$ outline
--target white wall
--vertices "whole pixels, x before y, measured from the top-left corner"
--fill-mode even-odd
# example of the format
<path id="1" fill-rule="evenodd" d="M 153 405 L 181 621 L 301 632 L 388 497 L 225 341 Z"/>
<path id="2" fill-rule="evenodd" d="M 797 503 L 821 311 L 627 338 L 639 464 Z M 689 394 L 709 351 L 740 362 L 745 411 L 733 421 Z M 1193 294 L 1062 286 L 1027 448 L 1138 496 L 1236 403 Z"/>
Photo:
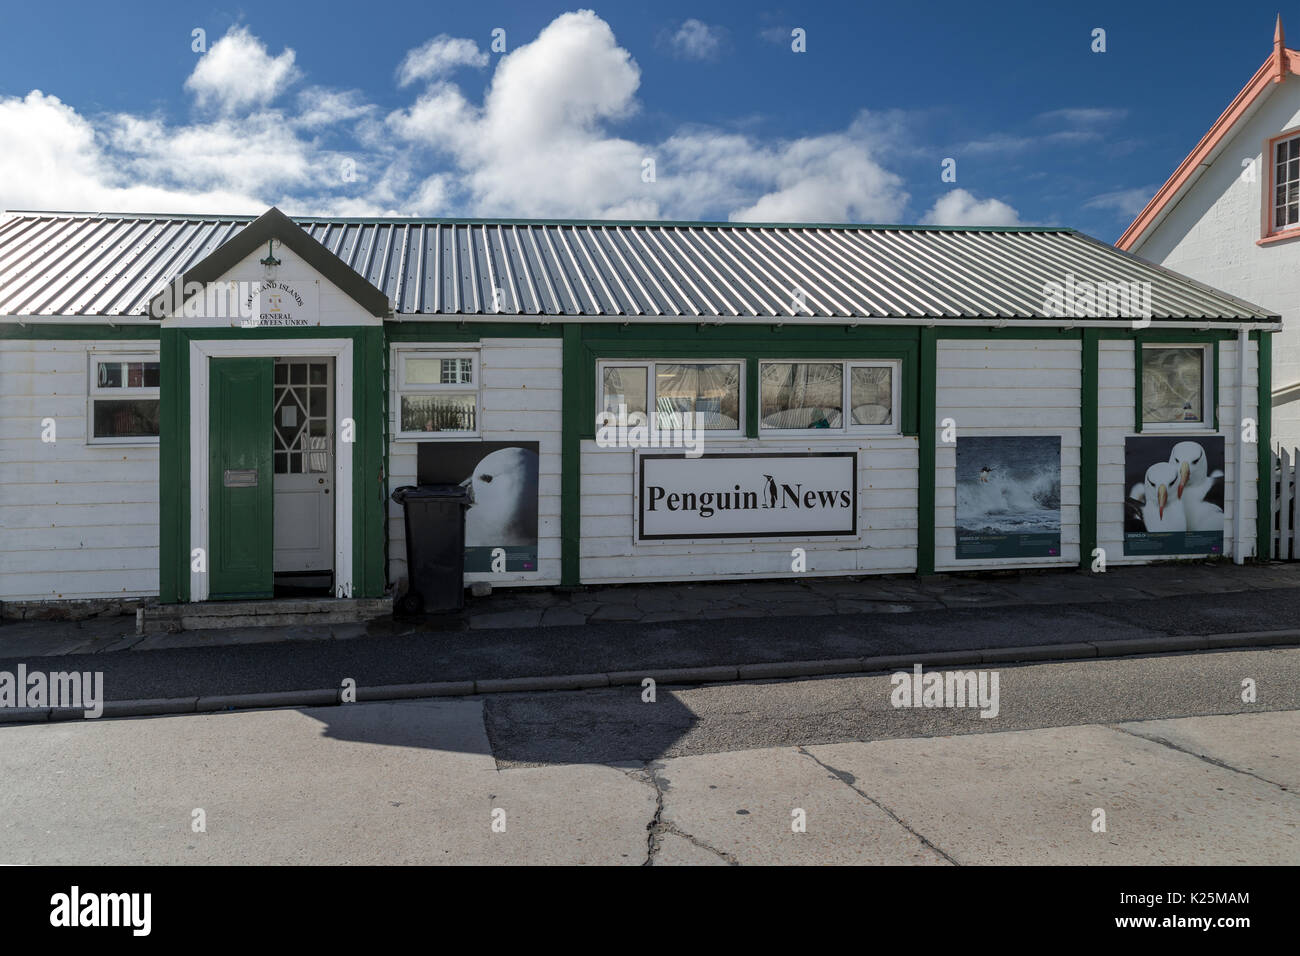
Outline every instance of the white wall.
<path id="1" fill-rule="evenodd" d="M 701 543 L 685 541 L 635 542 L 635 453 L 632 449 L 600 448 L 592 441 L 582 442 L 581 519 L 581 578 L 584 583 L 599 583 L 814 576 L 909 572 L 916 569 L 917 537 L 917 441 L 913 436 L 812 441 L 706 440 L 705 453 L 735 452 L 790 453 L 856 451 L 859 455 L 858 488 L 858 536 L 849 540 L 792 537 L 788 539 L 751 538 Z M 806 550 L 807 571 L 793 573 L 791 550 L 797 546 Z"/>
<path id="2" fill-rule="evenodd" d="M 1273 390 L 1300 383 L 1300 237 L 1260 246 L 1262 207 L 1270 179 L 1269 159 L 1263 155 L 1267 139 L 1300 126 L 1300 77 L 1290 76 L 1281 84 L 1273 86 L 1255 113 L 1233 133 L 1216 159 L 1156 229 L 1150 231 L 1132 252 L 1282 315 L 1283 329 L 1273 340 Z M 1273 409 L 1272 440 L 1288 447 L 1300 446 L 1300 400 Z M 1242 161 L 1249 159 L 1256 161 L 1254 182 L 1243 177 Z"/>
<path id="3" fill-rule="evenodd" d="M 502 574 L 466 573 L 466 582 L 488 581 L 497 586 L 514 584 L 553 585 L 560 583 L 560 515 L 562 343 L 559 338 L 482 339 L 480 356 L 482 384 L 480 416 L 482 441 L 539 441 L 539 464 L 538 571 Z M 391 439 L 389 490 L 417 482 L 417 446 L 422 439 Z M 389 560 L 389 582 L 404 582 L 407 574 L 402 508 L 388 499 Z M 397 368 L 390 367 L 389 435 L 398 434 Z M 401 348 L 420 348 L 424 344 L 401 342 Z"/>
<path id="4" fill-rule="evenodd" d="M 1059 557 L 956 559 L 956 445 L 942 441 L 942 430 L 936 430 L 935 570 L 973 570 L 992 567 L 1075 565 L 1079 559 L 1081 416 L 1081 344 L 1077 339 L 971 340 L 945 340 L 940 337 L 937 343 L 937 420 L 954 419 L 958 439 L 964 436 L 1060 435 L 1061 439 L 1061 553 Z"/>
<path id="5" fill-rule="evenodd" d="M 1135 397 L 1134 347 L 1132 342 L 1102 339 L 1099 344 L 1098 472 L 1098 546 L 1105 550 L 1107 565 L 1138 564 L 1169 559 L 1173 556 L 1125 557 L 1123 551 L 1124 504 L 1127 492 L 1124 462 L 1125 437 L 1134 436 Z M 1252 342 L 1247 357 L 1247 393 L 1243 409 L 1237 409 L 1237 342 L 1219 343 L 1218 434 L 1225 436 L 1225 555 L 1234 555 L 1236 462 L 1239 447 L 1244 447 L 1247 478 L 1243 529 L 1246 537 L 1243 553 L 1248 558 L 1256 551 L 1258 443 L 1239 443 L 1241 417 L 1257 417 L 1257 349 Z M 1188 438 L 1216 433 L 1210 430 L 1187 434 Z M 1152 435 L 1170 433 L 1146 432 Z"/>
<path id="6" fill-rule="evenodd" d="M 148 596 L 158 593 L 159 527 L 158 446 L 87 445 L 88 354 L 91 350 L 144 352 L 157 350 L 155 341 L 106 341 L 4 340 L 0 342 L 0 600 L 29 600 Z M 41 442 L 42 418 L 55 418 L 57 442 Z"/>

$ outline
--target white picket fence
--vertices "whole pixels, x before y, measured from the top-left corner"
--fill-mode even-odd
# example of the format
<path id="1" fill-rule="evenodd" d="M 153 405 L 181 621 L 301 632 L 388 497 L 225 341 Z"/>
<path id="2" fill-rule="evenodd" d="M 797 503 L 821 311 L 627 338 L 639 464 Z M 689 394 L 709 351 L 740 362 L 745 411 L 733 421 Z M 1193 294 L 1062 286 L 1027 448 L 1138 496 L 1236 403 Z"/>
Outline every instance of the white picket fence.
<path id="1" fill-rule="evenodd" d="M 1300 458 L 1300 448 L 1287 449 L 1278 447 L 1272 452 L 1272 515 L 1271 558 L 1279 560 L 1300 560 L 1300 550 L 1297 546 L 1296 534 L 1297 514 L 1296 504 L 1297 474 L 1297 462 Z"/>

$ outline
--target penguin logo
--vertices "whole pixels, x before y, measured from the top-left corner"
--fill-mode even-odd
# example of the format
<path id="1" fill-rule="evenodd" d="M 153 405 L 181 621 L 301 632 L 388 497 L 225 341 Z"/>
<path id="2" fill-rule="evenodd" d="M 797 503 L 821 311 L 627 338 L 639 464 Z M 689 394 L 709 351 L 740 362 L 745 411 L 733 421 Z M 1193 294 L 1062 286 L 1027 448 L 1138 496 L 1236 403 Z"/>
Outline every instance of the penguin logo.
<path id="1" fill-rule="evenodd" d="M 777 503 L 778 495 L 777 487 L 772 475 L 762 475 L 766 480 L 766 496 L 767 500 L 764 507 L 774 509 Z"/>

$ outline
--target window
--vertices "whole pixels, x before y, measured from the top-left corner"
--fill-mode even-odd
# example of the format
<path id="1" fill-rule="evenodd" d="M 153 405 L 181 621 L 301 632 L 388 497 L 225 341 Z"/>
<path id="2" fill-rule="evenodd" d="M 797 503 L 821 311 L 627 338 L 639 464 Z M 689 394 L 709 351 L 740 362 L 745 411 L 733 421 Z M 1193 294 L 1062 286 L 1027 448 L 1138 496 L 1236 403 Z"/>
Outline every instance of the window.
<path id="1" fill-rule="evenodd" d="M 440 352 L 418 350 L 398 350 L 396 354 L 398 433 L 399 437 L 429 437 L 429 433 L 445 433 L 461 437 L 477 435 L 479 431 L 478 355 L 476 351 Z"/>
<path id="2" fill-rule="evenodd" d="M 157 442 L 159 434 L 159 407 L 160 364 L 158 354 L 119 354 L 91 353 L 90 363 L 88 440 L 93 443 L 140 444 Z"/>
<path id="3" fill-rule="evenodd" d="M 1210 364 L 1206 345 L 1145 346 L 1141 349 L 1142 365 L 1142 422 L 1144 427 L 1150 426 L 1176 428 L 1205 428 L 1212 417 L 1212 386 L 1209 380 Z"/>
<path id="4" fill-rule="evenodd" d="M 760 363 L 760 433 L 791 431 L 840 435 L 845 432 L 895 434 L 899 401 L 899 363 L 892 361 L 813 361 L 777 361 Z"/>
<path id="5" fill-rule="evenodd" d="M 629 419 L 636 412 L 647 416 L 653 408 L 652 425 L 659 430 L 678 430 L 688 426 L 721 433 L 742 434 L 742 362 L 719 360 L 715 361 L 676 361 L 656 362 L 640 361 L 599 363 L 598 380 L 600 388 L 599 411 L 619 415 L 621 405 Z"/>
<path id="6" fill-rule="evenodd" d="M 1275 142 L 1273 148 L 1273 168 L 1272 228 L 1274 232 L 1300 226 L 1300 135 Z"/>

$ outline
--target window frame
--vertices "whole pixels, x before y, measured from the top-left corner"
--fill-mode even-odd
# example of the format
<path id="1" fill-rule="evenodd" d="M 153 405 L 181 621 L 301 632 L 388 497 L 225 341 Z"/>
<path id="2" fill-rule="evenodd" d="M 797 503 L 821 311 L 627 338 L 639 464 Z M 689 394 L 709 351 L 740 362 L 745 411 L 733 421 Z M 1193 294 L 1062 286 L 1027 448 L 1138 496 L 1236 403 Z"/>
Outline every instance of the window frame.
<path id="1" fill-rule="evenodd" d="M 100 401 L 145 399 L 158 401 L 161 413 L 161 385 L 152 387 L 102 387 L 97 384 L 97 365 L 101 362 L 117 363 L 134 362 L 158 363 L 161 383 L 161 364 L 160 351 L 122 350 L 106 350 L 92 349 L 87 352 L 87 406 L 85 440 L 87 445 L 110 446 L 157 446 L 160 442 L 160 435 L 146 436 L 96 436 L 94 432 L 95 426 L 95 402 Z"/>
<path id="2" fill-rule="evenodd" d="M 1262 186 L 1261 209 L 1261 237 L 1258 243 L 1266 243 L 1300 237 L 1300 223 L 1279 227 L 1275 225 L 1277 179 L 1275 154 L 1279 143 L 1300 139 L 1300 127 L 1294 127 L 1266 140 L 1264 146 L 1262 160 L 1266 168 L 1259 178 Z"/>
<path id="3" fill-rule="evenodd" d="M 1143 432 L 1172 433 L 1217 432 L 1216 412 L 1217 408 L 1217 364 L 1218 342 L 1159 341 L 1159 342 L 1138 342 L 1139 366 L 1136 377 L 1138 382 L 1136 411 L 1139 430 Z M 1152 422 L 1145 419 L 1145 356 L 1148 349 L 1199 349 L 1202 354 L 1202 420 L 1194 422 Z"/>
<path id="4" fill-rule="evenodd" d="M 803 438 L 841 439 L 850 436 L 873 436 L 896 437 L 901 435 L 902 359 L 888 359 L 828 357 L 768 358 L 758 358 L 758 380 L 759 394 L 754 398 L 757 403 L 758 439 Z M 834 428 L 787 429 L 764 425 L 762 419 L 762 367 L 769 364 L 838 364 L 842 369 L 841 406 L 841 426 Z M 874 368 L 887 367 L 891 369 L 891 423 L 882 425 L 862 425 L 852 423 L 852 371 L 856 368 Z"/>
<path id="5" fill-rule="evenodd" d="M 482 352 L 479 344 L 449 343 L 403 344 L 392 347 L 391 371 L 392 375 L 391 433 L 393 441 L 442 441 L 482 438 L 483 391 Z M 402 429 L 402 397 L 409 394 L 473 395 L 475 404 L 475 428 L 471 430 L 445 431 L 411 431 Z M 471 384 L 406 383 L 406 362 L 412 358 L 432 360 L 469 358 L 471 362 Z"/>
<path id="6" fill-rule="evenodd" d="M 645 368 L 647 376 L 647 415 L 652 432 L 658 433 L 656 365 L 735 365 L 738 369 L 738 413 L 736 429 L 703 429 L 702 434 L 712 439 L 745 439 L 747 402 L 746 379 L 746 360 L 742 358 L 691 358 L 638 359 L 598 359 L 596 365 L 595 412 L 598 417 L 606 413 L 604 406 L 604 372 L 606 368 Z"/>

